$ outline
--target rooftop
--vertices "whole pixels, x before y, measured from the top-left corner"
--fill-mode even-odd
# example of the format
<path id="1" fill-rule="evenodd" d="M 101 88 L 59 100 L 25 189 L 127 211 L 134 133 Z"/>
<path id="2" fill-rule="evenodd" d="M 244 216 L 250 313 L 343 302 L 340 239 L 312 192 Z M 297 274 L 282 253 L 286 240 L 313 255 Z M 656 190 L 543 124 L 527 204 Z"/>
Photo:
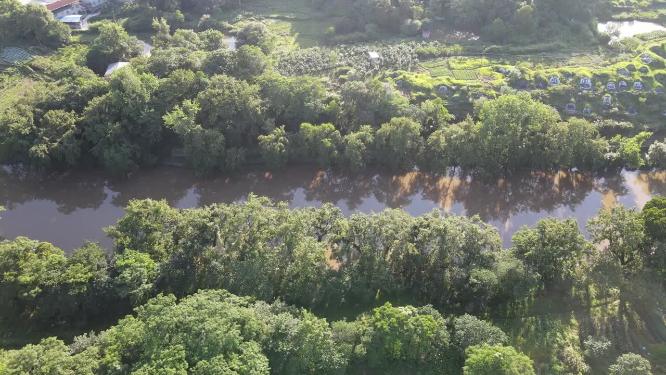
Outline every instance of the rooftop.
<path id="1" fill-rule="evenodd" d="M 50 11 L 55 11 L 66 7 L 79 2 L 79 0 L 56 0 L 56 1 L 46 4 L 47 9 Z"/>

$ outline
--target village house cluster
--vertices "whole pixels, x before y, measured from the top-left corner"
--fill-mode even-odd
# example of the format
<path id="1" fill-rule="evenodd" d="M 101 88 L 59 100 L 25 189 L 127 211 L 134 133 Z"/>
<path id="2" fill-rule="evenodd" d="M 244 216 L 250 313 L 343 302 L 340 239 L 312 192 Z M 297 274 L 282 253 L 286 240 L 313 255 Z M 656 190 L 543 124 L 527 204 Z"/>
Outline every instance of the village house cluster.
<path id="1" fill-rule="evenodd" d="M 74 29 L 78 30 L 87 28 L 87 20 L 86 16 L 99 10 L 108 0 L 22 0 L 22 3 L 27 4 L 29 3 L 43 5 L 50 11 L 53 13 L 54 17 Z"/>

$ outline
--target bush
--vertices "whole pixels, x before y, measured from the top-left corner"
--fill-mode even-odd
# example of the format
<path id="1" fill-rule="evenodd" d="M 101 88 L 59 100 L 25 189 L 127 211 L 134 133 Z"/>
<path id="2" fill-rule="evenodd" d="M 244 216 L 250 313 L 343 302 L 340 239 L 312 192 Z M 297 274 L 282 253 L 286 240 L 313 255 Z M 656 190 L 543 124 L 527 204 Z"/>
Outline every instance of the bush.
<path id="1" fill-rule="evenodd" d="M 649 148 L 648 155 L 647 154 L 648 163 L 650 166 L 661 169 L 666 169 L 666 139 L 665 142 L 661 142 L 657 141 L 652 144 Z"/>
<path id="2" fill-rule="evenodd" d="M 611 348 L 612 343 L 607 338 L 603 337 L 597 337 L 587 336 L 587 338 L 583 344 L 585 348 L 585 356 L 592 359 L 597 359 L 605 357 L 607 355 Z"/>
<path id="3" fill-rule="evenodd" d="M 512 347 L 497 345 L 492 346 L 488 345 L 483 345 L 479 346 L 472 346 L 466 352 L 467 356 L 463 370 L 465 375 L 534 375 L 535 373 L 532 362 L 529 357 Z"/>
<path id="4" fill-rule="evenodd" d="M 456 345 L 459 349 L 464 350 L 471 346 L 486 344 L 489 345 L 502 345 L 508 343 L 508 336 L 499 328 L 490 323 L 468 314 L 455 318 L 453 322 L 453 332 L 452 343 Z"/>
<path id="5" fill-rule="evenodd" d="M 614 364 L 609 367 L 609 375 L 652 375 L 651 366 L 648 360 L 637 354 L 630 353 L 619 356 Z"/>

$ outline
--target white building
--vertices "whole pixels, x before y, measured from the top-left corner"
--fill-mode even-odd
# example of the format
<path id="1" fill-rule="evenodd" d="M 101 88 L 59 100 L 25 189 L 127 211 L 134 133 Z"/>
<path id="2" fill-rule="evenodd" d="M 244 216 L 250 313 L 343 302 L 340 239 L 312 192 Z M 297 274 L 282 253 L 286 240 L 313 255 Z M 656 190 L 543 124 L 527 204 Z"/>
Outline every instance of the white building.
<path id="1" fill-rule="evenodd" d="M 49 11 L 53 13 L 56 18 L 61 18 L 70 15 L 77 15 L 83 13 L 84 9 L 79 0 L 57 0 L 47 3 L 43 3 Z"/>
<path id="2" fill-rule="evenodd" d="M 83 16 L 81 15 L 70 15 L 60 18 L 59 20 L 67 25 L 71 28 L 75 30 L 83 30 L 87 29 L 87 22 Z"/>

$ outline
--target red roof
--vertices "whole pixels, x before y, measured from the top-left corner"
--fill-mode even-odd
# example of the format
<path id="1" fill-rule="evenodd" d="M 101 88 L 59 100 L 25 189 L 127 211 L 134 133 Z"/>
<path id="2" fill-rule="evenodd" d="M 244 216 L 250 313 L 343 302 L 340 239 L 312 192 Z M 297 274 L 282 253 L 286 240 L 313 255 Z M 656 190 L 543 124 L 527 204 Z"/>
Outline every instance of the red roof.
<path id="1" fill-rule="evenodd" d="M 49 11 L 54 11 L 68 6 L 79 2 L 79 0 L 57 0 L 57 1 L 47 4 L 46 6 Z"/>

